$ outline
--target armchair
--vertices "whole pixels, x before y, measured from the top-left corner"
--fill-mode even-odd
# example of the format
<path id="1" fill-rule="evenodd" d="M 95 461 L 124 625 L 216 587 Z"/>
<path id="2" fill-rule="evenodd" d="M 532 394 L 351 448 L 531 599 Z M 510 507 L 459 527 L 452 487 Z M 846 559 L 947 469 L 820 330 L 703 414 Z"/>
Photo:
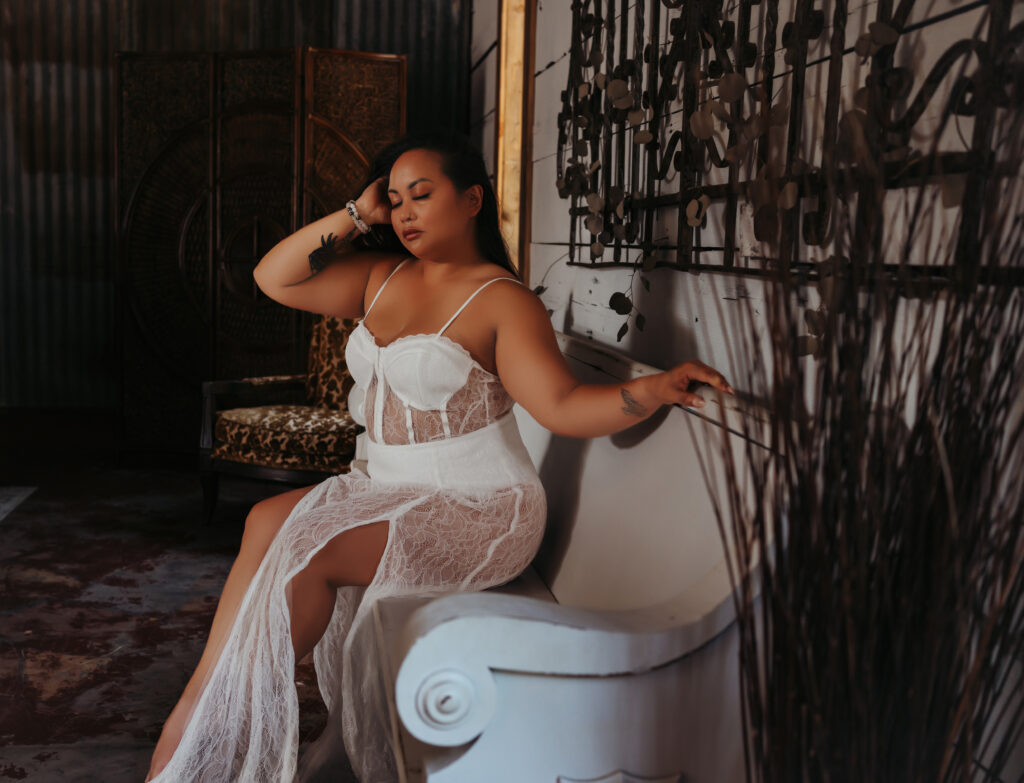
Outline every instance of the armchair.
<path id="1" fill-rule="evenodd" d="M 344 361 L 345 344 L 357 320 L 320 316 L 313 325 L 306 374 L 266 376 L 204 382 L 199 462 L 204 498 L 204 525 L 211 522 L 217 500 L 220 474 L 227 473 L 255 479 L 278 481 L 298 486 L 313 484 L 351 469 L 356 449 L 356 436 L 365 429 L 349 413 L 348 395 L 355 385 Z M 247 402 L 245 407 L 223 407 L 230 400 Z"/>

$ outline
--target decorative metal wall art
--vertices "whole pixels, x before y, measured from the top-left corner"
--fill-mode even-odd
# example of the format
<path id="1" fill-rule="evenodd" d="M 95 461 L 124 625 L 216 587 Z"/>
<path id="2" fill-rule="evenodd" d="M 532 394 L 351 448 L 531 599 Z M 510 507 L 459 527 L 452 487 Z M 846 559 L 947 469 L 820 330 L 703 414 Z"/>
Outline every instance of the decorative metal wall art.
<path id="1" fill-rule="evenodd" d="M 848 0 L 834 0 L 828 32 L 823 0 L 794 0 L 778 41 L 779 0 L 741 0 L 728 6 L 720 0 L 575 0 L 572 4 L 570 60 L 559 122 L 558 195 L 571 201 L 570 265 L 643 265 L 668 265 L 683 270 L 720 270 L 766 277 L 788 270 L 816 280 L 820 269 L 811 256 L 870 267 L 878 274 L 939 284 L 971 268 L 974 246 L 982 239 L 978 205 L 993 179 L 1016 174 L 1000 167 L 999 140 L 991 137 L 994 113 L 1008 107 L 1024 34 L 1024 24 L 1012 25 L 1010 0 L 965 3 L 942 15 L 908 25 L 915 0 L 881 0 L 871 10 L 877 16 L 849 49 L 846 44 Z M 943 207 L 958 206 L 956 239 L 947 255 L 922 261 L 909 249 L 897 259 L 894 248 L 880 247 L 887 193 L 934 182 Z M 899 48 L 909 34 L 958 14 L 984 18 L 975 35 L 954 42 L 924 75 L 901 63 L 920 59 Z M 973 128 L 958 150 L 938 143 L 948 125 L 969 117 Z M 675 210 L 677 242 L 669 244 L 653 233 L 658 210 Z M 848 84 L 851 57 L 870 70 L 859 90 Z M 1019 268 L 984 272 L 1022 286 Z M 810 97 L 807 81 L 811 68 L 825 89 Z M 679 174 L 675 192 L 661 192 L 671 168 Z M 843 226 L 835 207 L 841 202 L 851 219 Z M 576 246 L 590 246 L 578 260 Z M 809 49 L 823 55 L 811 62 Z M 771 246 L 773 256 L 758 254 Z"/>

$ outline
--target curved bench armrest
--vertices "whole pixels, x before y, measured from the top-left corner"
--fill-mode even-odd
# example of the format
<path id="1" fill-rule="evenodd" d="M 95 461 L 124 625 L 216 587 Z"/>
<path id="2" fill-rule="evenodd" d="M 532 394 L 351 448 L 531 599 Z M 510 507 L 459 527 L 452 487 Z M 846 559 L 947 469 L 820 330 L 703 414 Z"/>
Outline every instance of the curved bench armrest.
<path id="1" fill-rule="evenodd" d="M 432 745 L 455 746 L 469 742 L 483 731 L 494 712 L 496 701 L 495 670 L 546 675 L 603 676 L 641 673 L 687 655 L 725 631 L 736 617 L 732 591 L 721 592 L 722 579 L 729 580 L 723 562 L 684 595 L 652 608 L 610 612 L 573 608 L 534 598 L 481 592 L 451 594 L 429 600 L 410 614 L 392 642 L 388 655 L 397 667 L 393 696 L 402 721 L 413 736 Z M 757 570 L 751 576 L 756 587 Z"/>

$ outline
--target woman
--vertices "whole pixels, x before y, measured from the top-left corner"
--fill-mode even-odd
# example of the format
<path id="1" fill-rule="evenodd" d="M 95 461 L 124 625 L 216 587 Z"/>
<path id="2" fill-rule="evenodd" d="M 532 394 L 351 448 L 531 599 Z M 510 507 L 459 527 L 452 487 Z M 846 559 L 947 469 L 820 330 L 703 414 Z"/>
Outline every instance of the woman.
<path id="1" fill-rule="evenodd" d="M 481 590 L 510 581 L 528 566 L 541 543 L 546 515 L 545 491 L 519 436 L 511 408 L 516 401 L 550 431 L 575 438 L 615 433 L 646 418 L 664 404 L 703 405 L 687 388 L 695 380 L 732 392 L 722 375 L 699 362 L 687 362 L 658 374 L 609 385 L 580 384 L 561 355 L 544 303 L 517 279 L 500 232 L 496 201 L 481 155 L 463 135 L 433 132 L 407 136 L 381 152 L 359 197 L 345 208 L 314 222 L 279 242 L 260 262 L 253 275 L 266 294 L 289 307 L 346 318 L 364 318 L 349 336 L 345 358 L 363 402 L 352 411 L 367 429 L 367 467 L 261 501 L 249 513 L 238 557 L 227 579 L 201 661 L 162 731 L 146 780 L 161 783 L 304 780 L 340 760 L 330 757 L 345 751 L 361 783 L 391 783 L 397 779 L 386 700 L 378 677 L 372 622 L 365 622 L 375 600 L 384 596 Z M 293 668 L 310 650 L 329 715 L 327 728 L 297 766 L 298 710 Z"/>

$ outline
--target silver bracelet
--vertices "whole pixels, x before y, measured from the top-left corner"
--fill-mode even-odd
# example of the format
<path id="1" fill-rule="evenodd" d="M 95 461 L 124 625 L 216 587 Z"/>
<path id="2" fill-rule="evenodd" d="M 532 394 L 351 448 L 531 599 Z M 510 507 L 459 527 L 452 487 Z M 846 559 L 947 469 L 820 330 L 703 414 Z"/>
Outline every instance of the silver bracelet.
<path id="1" fill-rule="evenodd" d="M 370 226 L 361 219 L 357 211 L 355 201 L 350 199 L 346 204 L 346 208 L 356 227 L 363 234 L 370 232 Z"/>

